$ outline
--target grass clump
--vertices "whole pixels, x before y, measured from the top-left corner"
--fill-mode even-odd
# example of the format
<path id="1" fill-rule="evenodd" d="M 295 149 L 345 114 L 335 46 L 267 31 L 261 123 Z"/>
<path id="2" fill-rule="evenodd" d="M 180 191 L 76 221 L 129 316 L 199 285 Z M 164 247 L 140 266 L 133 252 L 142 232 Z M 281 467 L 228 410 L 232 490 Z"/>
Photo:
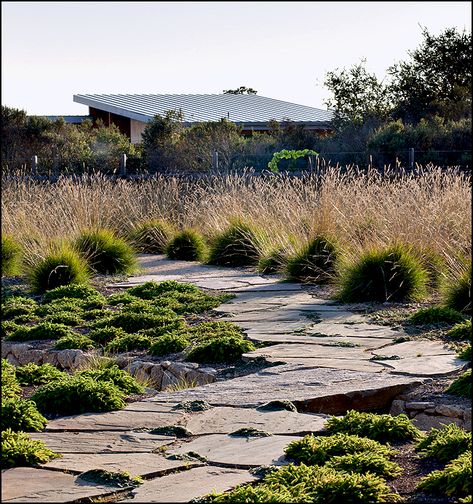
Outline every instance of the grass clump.
<path id="1" fill-rule="evenodd" d="M 455 325 L 448 331 L 446 335 L 450 338 L 454 340 L 459 340 L 463 341 L 472 339 L 472 325 L 471 318 L 461 323 Z"/>
<path id="2" fill-rule="evenodd" d="M 251 341 L 231 336 L 223 336 L 197 345 L 197 346 L 190 351 L 186 358 L 189 361 L 201 363 L 216 363 L 225 362 L 229 363 L 237 361 L 241 358 L 242 354 L 251 351 L 255 350 L 255 346 Z"/>
<path id="3" fill-rule="evenodd" d="M 387 457 L 377 453 L 363 452 L 331 457 L 326 466 L 337 470 L 362 474 L 371 473 L 383 477 L 393 478 L 398 476 L 404 471 L 398 464 L 387 459 Z"/>
<path id="4" fill-rule="evenodd" d="M 207 262 L 208 264 L 226 266 L 252 266 L 257 264 L 261 256 L 261 249 L 262 247 L 260 233 L 250 225 L 239 220 L 234 220 L 226 230 L 214 237 L 210 246 L 209 255 Z"/>
<path id="5" fill-rule="evenodd" d="M 257 269 L 260 274 L 274 274 L 282 272 L 284 269 L 288 259 L 288 255 L 285 248 L 279 248 L 274 250 L 267 255 L 261 257 L 258 262 Z"/>
<path id="6" fill-rule="evenodd" d="M 127 372 L 121 369 L 116 365 L 112 365 L 112 366 L 100 369 L 81 371 L 75 375 L 93 379 L 100 382 L 107 381 L 111 382 L 125 394 L 140 394 L 144 393 L 144 387 L 138 383 L 134 377 Z"/>
<path id="7" fill-rule="evenodd" d="M 410 316 L 409 321 L 414 324 L 422 325 L 424 324 L 453 323 L 459 323 L 464 321 L 464 316 L 459 312 L 451 308 L 436 306 L 433 307 L 425 308 L 419 310 Z"/>
<path id="8" fill-rule="evenodd" d="M 472 310 L 471 284 L 472 280 L 472 267 L 470 262 L 469 266 L 465 268 L 462 274 L 454 280 L 451 280 L 447 285 L 443 293 L 443 302 L 445 306 L 459 311 L 471 314 Z"/>
<path id="9" fill-rule="evenodd" d="M 19 466 L 30 466 L 45 463 L 55 458 L 61 457 L 61 455 L 49 450 L 42 441 L 32 440 L 25 432 L 15 432 L 10 429 L 7 429 L 1 432 L 1 469 L 7 469 Z"/>
<path id="10" fill-rule="evenodd" d="M 472 371 L 473 370 L 469 369 L 458 377 L 445 391 L 447 394 L 451 394 L 459 397 L 472 398 Z"/>
<path id="11" fill-rule="evenodd" d="M 286 272 L 288 279 L 297 281 L 324 284 L 330 281 L 334 278 L 336 271 L 336 264 L 339 254 L 338 246 L 333 238 L 319 235 L 306 244 L 302 249 L 287 261 Z"/>
<path id="12" fill-rule="evenodd" d="M 23 326 L 13 332 L 8 338 L 10 340 L 17 341 L 40 340 L 58 339 L 64 337 L 72 336 L 76 334 L 66 325 L 62 324 L 47 322 L 42 322 L 34 326 Z"/>
<path id="13" fill-rule="evenodd" d="M 31 298 L 23 296 L 8 296 L 2 304 L 1 308 L 2 312 L 2 318 L 5 320 L 11 319 L 20 315 L 26 315 L 28 316 L 33 315 L 38 306 L 37 302 Z"/>
<path id="14" fill-rule="evenodd" d="M 149 353 L 153 355 L 159 356 L 180 352 L 189 346 L 190 343 L 183 333 L 171 333 L 158 337 L 152 344 L 149 349 Z"/>
<path id="15" fill-rule="evenodd" d="M 95 342 L 85 335 L 76 333 L 63 337 L 56 341 L 54 348 L 57 350 L 73 349 L 77 349 L 86 351 L 95 348 L 96 346 Z"/>
<path id="16" fill-rule="evenodd" d="M 32 363 L 27 364 L 16 368 L 16 376 L 20 385 L 24 386 L 39 385 L 45 384 L 55 380 L 63 379 L 67 379 L 69 375 L 65 372 L 61 371 L 54 366 L 48 363 L 40 365 Z"/>
<path id="17" fill-rule="evenodd" d="M 89 412 L 102 412 L 122 409 L 125 405 L 123 398 L 124 394 L 119 388 L 109 381 L 98 381 L 86 376 L 75 375 L 66 380 L 55 381 L 44 385 L 37 390 L 31 398 L 36 403 L 39 410 L 44 413 L 67 415 L 79 414 Z"/>
<path id="18" fill-rule="evenodd" d="M 67 247 L 63 246 L 58 251 L 52 251 L 45 257 L 35 265 L 31 267 L 28 275 L 33 290 L 38 293 L 42 293 L 60 286 L 71 284 L 86 283 L 89 277 L 89 269 L 86 261 L 75 251 Z"/>
<path id="19" fill-rule="evenodd" d="M 449 496 L 468 496 L 471 492 L 472 470 L 472 455 L 471 450 L 463 453 L 445 466 L 444 470 L 437 470 L 432 472 L 421 480 L 416 489 L 432 493 L 439 494 L 443 494 Z"/>
<path id="20" fill-rule="evenodd" d="M 34 401 L 26 400 L 18 396 L 13 397 L 2 398 L 1 405 L 2 413 L 0 419 L 0 426 L 2 431 L 8 428 L 14 431 L 38 431 L 43 429 L 48 421 L 46 419 L 38 410 Z"/>
<path id="21" fill-rule="evenodd" d="M 105 349 L 106 352 L 115 353 L 126 352 L 134 350 L 148 350 L 154 340 L 150 337 L 142 334 L 125 334 L 127 335 L 120 336 L 112 340 L 106 344 Z"/>
<path id="22" fill-rule="evenodd" d="M 422 457 L 432 457 L 442 462 L 447 462 L 457 457 L 466 451 L 471 449 L 472 442 L 470 433 L 453 423 L 441 427 L 441 429 L 432 428 L 429 433 L 424 439 L 420 441 L 416 447 L 416 451 L 418 451 Z"/>
<path id="23" fill-rule="evenodd" d="M 21 393 L 21 388 L 17 378 L 15 366 L 14 366 L 5 359 L 3 357 L 1 360 L 1 395 L 2 399 L 4 398 L 15 397 Z"/>
<path id="24" fill-rule="evenodd" d="M 112 231 L 104 229 L 92 230 L 83 232 L 75 241 L 75 247 L 83 257 L 87 260 L 91 267 L 96 273 L 103 274 L 125 274 L 130 273 L 135 269 L 137 264 L 133 248 L 124 240 L 115 235 Z"/>
<path id="25" fill-rule="evenodd" d="M 207 246 L 202 235 L 198 231 L 191 229 L 184 229 L 184 230 L 176 234 L 172 240 L 168 244 L 165 249 L 167 257 L 170 259 L 192 261 L 204 261 L 208 252 Z"/>
<path id="26" fill-rule="evenodd" d="M 422 299 L 426 294 L 427 273 L 419 261 L 409 250 L 406 246 L 397 245 L 384 249 L 374 249 L 364 252 L 352 266 L 346 266 L 340 276 L 340 291 L 338 295 L 339 300 L 343 302 L 362 302 L 366 301 L 393 302 L 414 301 Z"/>
<path id="27" fill-rule="evenodd" d="M 135 227 L 131 233 L 130 238 L 136 250 L 140 252 L 154 254 L 160 254 L 164 253 L 167 245 L 171 238 L 174 231 L 171 225 L 161 220 L 153 220 L 143 222 Z"/>
<path id="28" fill-rule="evenodd" d="M 375 453 L 385 456 L 395 453 L 392 449 L 373 440 L 355 435 L 338 433 L 328 437 L 322 436 L 317 437 L 311 434 L 306 436 L 300 440 L 291 442 L 285 449 L 285 454 L 290 458 L 308 465 L 322 465 L 334 456 L 345 455 L 362 452 Z"/>
<path id="29" fill-rule="evenodd" d="M 1 276 L 15 276 L 20 274 L 21 264 L 21 248 L 19 244 L 10 236 L 6 235 L 2 235 L 1 242 Z"/>
<path id="30" fill-rule="evenodd" d="M 365 437 L 378 441 L 382 443 L 409 439 L 413 440 L 420 439 L 422 435 L 420 431 L 405 414 L 394 416 L 387 414 L 378 414 L 349 410 L 347 414 L 340 418 L 333 416 L 326 422 L 325 426 L 328 432 L 332 434 L 341 432 L 343 433 Z"/>

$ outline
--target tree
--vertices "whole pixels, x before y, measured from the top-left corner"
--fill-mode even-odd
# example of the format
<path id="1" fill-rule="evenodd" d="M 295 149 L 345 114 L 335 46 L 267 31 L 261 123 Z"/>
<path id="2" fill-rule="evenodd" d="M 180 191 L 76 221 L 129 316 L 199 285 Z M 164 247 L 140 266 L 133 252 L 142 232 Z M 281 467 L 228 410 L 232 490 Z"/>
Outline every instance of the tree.
<path id="1" fill-rule="evenodd" d="M 243 94 L 247 94 L 256 95 L 257 91 L 251 88 L 250 88 L 243 86 L 238 87 L 240 88 L 234 89 L 224 90 L 223 93 L 226 94 L 239 94 L 239 95 Z"/>

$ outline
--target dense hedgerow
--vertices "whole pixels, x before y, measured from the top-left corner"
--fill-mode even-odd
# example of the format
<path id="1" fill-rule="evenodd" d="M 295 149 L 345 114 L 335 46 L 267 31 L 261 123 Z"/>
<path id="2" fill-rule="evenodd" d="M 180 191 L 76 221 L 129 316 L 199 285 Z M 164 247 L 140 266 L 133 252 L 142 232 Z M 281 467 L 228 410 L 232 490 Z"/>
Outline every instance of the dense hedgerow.
<path id="1" fill-rule="evenodd" d="M 63 337 L 57 340 L 54 346 L 56 350 L 74 349 L 85 350 L 89 350 L 95 348 L 96 346 L 95 342 L 85 335 L 77 333 L 73 333 L 73 334 Z"/>
<path id="2" fill-rule="evenodd" d="M 419 310 L 409 317 L 409 321 L 414 324 L 426 324 L 449 323 L 453 324 L 462 322 L 466 318 L 459 312 L 451 308 L 435 306 L 434 307 L 424 308 Z"/>
<path id="3" fill-rule="evenodd" d="M 21 388 L 16 375 L 16 370 L 14 366 L 5 359 L 3 357 L 1 360 L 1 395 L 2 399 L 5 398 L 15 397 L 21 393 Z"/>
<path id="4" fill-rule="evenodd" d="M 23 326 L 13 332 L 7 339 L 17 341 L 38 340 L 58 339 L 60 338 L 73 335 L 75 334 L 67 325 L 48 322 L 42 322 L 34 326 Z"/>
<path id="5" fill-rule="evenodd" d="M 406 415 L 402 414 L 397 416 L 393 416 L 388 414 L 378 414 L 349 410 L 347 414 L 340 418 L 333 416 L 326 422 L 325 427 L 329 433 L 337 433 L 341 432 L 369 438 L 383 443 L 388 442 L 408 439 L 415 440 L 421 438 L 421 432 Z"/>
<path id="6" fill-rule="evenodd" d="M 43 429 L 48 421 L 46 419 L 38 410 L 34 401 L 26 400 L 18 396 L 1 399 L 1 406 L 2 413 L 0 417 L 0 427 L 2 431 L 8 428 L 14 431 L 38 431 Z"/>
<path id="7" fill-rule="evenodd" d="M 404 470 L 396 463 L 391 461 L 385 456 L 377 453 L 363 452 L 331 457 L 325 465 L 326 467 L 330 467 L 337 470 L 362 474 L 370 473 L 382 477 L 393 478 L 399 476 Z"/>
<path id="8" fill-rule="evenodd" d="M 8 296 L 2 303 L 1 308 L 2 314 L 2 318 L 6 320 L 11 319 L 20 315 L 33 315 L 38 306 L 37 302 L 31 298 L 23 296 Z"/>
<path id="9" fill-rule="evenodd" d="M 261 256 L 262 242 L 258 231 L 250 225 L 238 220 L 234 220 L 226 230 L 214 237 L 211 243 L 207 263 L 209 264 L 225 266 L 248 266 L 257 265 Z"/>
<path id="10" fill-rule="evenodd" d="M 240 338 L 223 336 L 218 338 L 199 344 L 190 351 L 186 358 L 189 361 L 201 363 L 216 363 L 225 362 L 229 363 L 237 361 L 241 358 L 242 354 L 256 349 L 253 343 L 247 340 Z"/>
<path id="11" fill-rule="evenodd" d="M 7 469 L 19 466 L 30 466 L 45 463 L 52 459 L 63 456 L 47 448 L 45 444 L 41 441 L 32 440 L 25 432 L 15 432 L 10 429 L 7 429 L 1 432 L 1 453 L 0 457 L 2 469 Z"/>
<path id="12" fill-rule="evenodd" d="M 189 346 L 190 342 L 183 333 L 171 333 L 158 337 L 150 347 L 148 352 L 153 355 L 159 356 L 180 352 Z"/>
<path id="13" fill-rule="evenodd" d="M 208 252 L 208 248 L 202 235 L 198 231 L 191 229 L 184 229 L 184 230 L 176 234 L 168 244 L 165 250 L 166 254 L 169 259 L 192 261 L 205 261 Z"/>
<path id="14" fill-rule="evenodd" d="M 164 221 L 158 220 L 149 221 L 143 222 L 135 227 L 131 233 L 130 238 L 136 250 L 140 252 L 154 254 L 161 254 L 165 252 L 166 247 L 172 236 L 174 231 L 172 226 Z"/>
<path id="15" fill-rule="evenodd" d="M 471 450 L 472 442 L 471 435 L 472 434 L 452 423 L 442 427 L 441 429 L 432 428 L 429 433 L 424 439 L 420 441 L 416 447 L 416 451 L 418 451 L 422 457 L 432 457 L 442 462 L 447 462 L 457 457 L 466 451 Z"/>
<path id="16" fill-rule="evenodd" d="M 78 376 L 87 377 L 97 381 L 110 381 L 125 394 L 140 394 L 144 393 L 144 387 L 137 382 L 135 378 L 125 371 L 120 369 L 117 365 L 112 365 L 112 366 L 101 369 L 81 371 L 75 375 Z"/>
<path id="17" fill-rule="evenodd" d="M 448 307 L 463 312 L 472 314 L 472 295 L 471 291 L 472 275 L 472 267 L 471 262 L 459 278 L 449 281 L 443 293 L 443 303 Z"/>
<path id="18" fill-rule="evenodd" d="M 57 251 L 53 251 L 31 268 L 28 274 L 32 288 L 35 292 L 42 293 L 60 286 L 79 283 L 86 283 L 89 277 L 89 268 L 87 263 L 77 252 L 66 247 L 62 247 Z"/>
<path id="19" fill-rule="evenodd" d="M 472 371 L 473 370 L 469 369 L 458 377 L 445 391 L 446 393 L 454 395 L 471 399 L 472 395 Z"/>
<path id="20" fill-rule="evenodd" d="M 112 231 L 105 229 L 85 231 L 75 241 L 75 247 L 83 257 L 87 260 L 91 267 L 96 273 L 103 274 L 124 274 L 131 273 L 136 267 L 137 263 L 133 248 L 124 240 L 115 235 Z"/>
<path id="21" fill-rule="evenodd" d="M 292 257 L 287 260 L 286 271 L 288 279 L 298 281 L 324 284 L 334 279 L 336 272 L 336 265 L 340 252 L 335 240 L 331 237 L 321 235 L 317 236 L 308 243 L 297 253 Z"/>
<path id="22" fill-rule="evenodd" d="M 65 372 L 61 371 L 54 366 L 48 363 L 40 365 L 33 363 L 29 363 L 22 366 L 18 366 L 16 369 L 16 376 L 20 385 L 24 386 L 39 385 L 45 384 L 58 379 L 67 379 L 69 375 Z"/>
<path id="23" fill-rule="evenodd" d="M 456 324 L 448 331 L 446 335 L 450 338 L 456 340 L 470 340 L 471 342 L 472 336 L 472 323 L 470 318 L 462 323 Z"/>
<path id="24" fill-rule="evenodd" d="M 6 235 L 2 235 L 1 240 L 1 255 L 0 259 L 1 263 L 1 276 L 14 276 L 20 274 L 21 258 L 21 246 L 10 236 Z"/>
<path id="25" fill-rule="evenodd" d="M 354 264 L 343 267 L 340 278 L 340 291 L 337 297 L 343 302 L 362 302 L 367 301 L 392 302 L 413 301 L 422 299 L 426 295 L 427 273 L 419 261 L 406 246 L 397 245 L 384 249 L 374 249 L 364 252 Z"/>

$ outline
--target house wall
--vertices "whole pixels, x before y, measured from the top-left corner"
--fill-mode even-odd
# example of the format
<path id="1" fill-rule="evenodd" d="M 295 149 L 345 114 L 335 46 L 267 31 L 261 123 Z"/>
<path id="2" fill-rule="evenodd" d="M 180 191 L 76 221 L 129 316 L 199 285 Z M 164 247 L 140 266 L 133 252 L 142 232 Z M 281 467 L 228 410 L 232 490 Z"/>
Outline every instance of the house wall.
<path id="1" fill-rule="evenodd" d="M 146 126 L 146 123 L 130 119 L 130 133 L 131 143 L 136 144 L 136 143 L 140 143 L 142 140 L 141 136 Z"/>

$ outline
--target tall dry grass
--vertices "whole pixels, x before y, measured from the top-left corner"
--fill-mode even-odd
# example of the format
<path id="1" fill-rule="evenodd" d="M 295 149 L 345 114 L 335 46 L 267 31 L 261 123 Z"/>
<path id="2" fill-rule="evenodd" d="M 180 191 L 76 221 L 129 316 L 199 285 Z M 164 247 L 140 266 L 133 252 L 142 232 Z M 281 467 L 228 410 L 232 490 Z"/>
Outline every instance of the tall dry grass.
<path id="1" fill-rule="evenodd" d="M 267 236 L 267 249 L 290 243 L 296 248 L 316 232 L 327 232 L 337 237 L 351 256 L 356 255 L 365 247 L 400 241 L 437 252 L 447 261 L 453 271 L 462 267 L 463 258 L 471 253 L 471 190 L 469 178 L 459 171 L 428 167 L 416 176 L 408 173 L 380 175 L 375 169 L 361 174 L 351 169 L 342 171 L 330 166 L 321 177 L 310 175 L 300 178 L 284 176 L 264 178 L 245 174 L 214 177 L 191 181 L 160 176 L 143 181 L 111 180 L 99 175 L 76 178 L 62 178 L 56 183 L 38 182 L 22 179 L 3 181 L 2 208 L 2 232 L 10 234 L 22 244 L 30 257 L 40 254 L 47 244 L 55 240 L 72 238 L 85 228 L 103 227 L 113 229 L 125 236 L 139 222 L 151 219 L 165 219 L 179 226 L 195 227 L 209 237 L 224 229 L 232 218 L 239 217 L 263 229 Z"/>

